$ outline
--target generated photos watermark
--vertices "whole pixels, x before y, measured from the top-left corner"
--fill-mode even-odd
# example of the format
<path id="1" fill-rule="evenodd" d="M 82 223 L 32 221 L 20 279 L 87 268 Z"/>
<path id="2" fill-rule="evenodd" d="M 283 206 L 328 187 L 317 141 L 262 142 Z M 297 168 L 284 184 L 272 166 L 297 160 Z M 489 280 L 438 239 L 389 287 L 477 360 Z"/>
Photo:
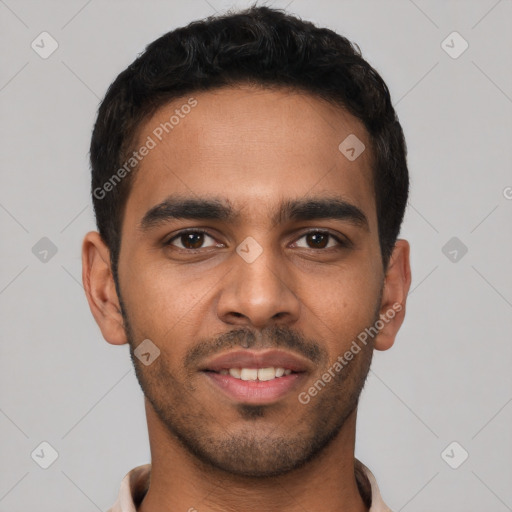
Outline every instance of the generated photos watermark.
<path id="1" fill-rule="evenodd" d="M 193 107 L 197 106 L 198 102 L 195 98 L 191 97 L 187 102 L 183 104 L 178 108 L 174 110 L 174 114 L 170 116 L 169 120 L 161 123 L 152 131 L 152 135 L 149 135 L 144 143 L 137 151 L 133 151 L 132 156 L 128 158 L 120 168 L 100 187 L 95 188 L 93 192 L 94 197 L 100 200 L 105 198 L 107 194 L 113 190 L 150 152 L 153 149 L 162 141 L 165 135 L 170 133 L 191 111 Z"/>
<path id="2" fill-rule="evenodd" d="M 397 312 L 400 312 L 404 307 L 398 303 L 394 303 L 392 307 L 388 309 L 385 313 L 381 314 L 379 319 L 371 326 L 364 329 L 352 342 L 351 347 L 336 359 L 336 360 L 318 380 L 306 391 L 299 393 L 298 397 L 298 401 L 302 404 L 306 405 L 310 402 L 312 397 L 314 397 L 334 378 L 336 374 L 342 371 L 356 355 L 362 350 L 360 344 L 367 345 L 369 338 L 372 339 L 378 334 L 381 329 L 395 317 Z"/>

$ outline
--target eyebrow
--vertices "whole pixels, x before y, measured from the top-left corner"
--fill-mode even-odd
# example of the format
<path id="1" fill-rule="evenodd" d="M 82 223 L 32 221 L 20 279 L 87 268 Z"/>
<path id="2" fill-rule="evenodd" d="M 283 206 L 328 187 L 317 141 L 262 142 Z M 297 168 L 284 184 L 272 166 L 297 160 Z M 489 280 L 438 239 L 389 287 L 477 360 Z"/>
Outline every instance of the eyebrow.
<path id="1" fill-rule="evenodd" d="M 212 220 L 228 222 L 234 222 L 241 217 L 241 212 L 234 209 L 228 201 L 217 198 L 186 198 L 175 196 L 169 196 L 165 200 L 149 209 L 143 217 L 139 225 L 139 229 L 145 232 L 162 225 L 172 220 L 186 219 L 191 220 Z M 286 200 L 280 204 L 272 219 L 274 225 L 290 221 L 304 221 L 324 219 L 342 220 L 368 231 L 369 227 L 368 219 L 361 209 L 343 199 L 335 197 Z"/>

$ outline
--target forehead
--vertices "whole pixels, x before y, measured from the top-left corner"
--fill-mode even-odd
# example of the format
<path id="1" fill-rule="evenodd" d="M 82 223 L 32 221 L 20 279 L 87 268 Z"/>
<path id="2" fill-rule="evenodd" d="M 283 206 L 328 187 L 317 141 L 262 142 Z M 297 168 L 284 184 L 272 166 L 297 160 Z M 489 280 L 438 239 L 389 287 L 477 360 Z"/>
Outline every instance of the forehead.
<path id="1" fill-rule="evenodd" d="M 141 126 L 136 148 L 151 147 L 139 161 L 126 206 L 125 223 L 133 224 L 141 219 L 146 211 L 172 194 L 187 197 L 224 197 L 237 209 L 256 219 L 275 209 L 278 201 L 312 195 L 316 197 L 326 195 L 340 197 L 366 211 L 368 218 L 374 217 L 373 186 L 371 167 L 370 140 L 362 122 L 339 107 L 334 106 L 312 95 L 284 89 L 268 89 L 239 86 L 192 94 L 176 100 L 162 107 Z M 347 145 L 359 150 L 366 148 L 354 161 L 347 158 Z"/>

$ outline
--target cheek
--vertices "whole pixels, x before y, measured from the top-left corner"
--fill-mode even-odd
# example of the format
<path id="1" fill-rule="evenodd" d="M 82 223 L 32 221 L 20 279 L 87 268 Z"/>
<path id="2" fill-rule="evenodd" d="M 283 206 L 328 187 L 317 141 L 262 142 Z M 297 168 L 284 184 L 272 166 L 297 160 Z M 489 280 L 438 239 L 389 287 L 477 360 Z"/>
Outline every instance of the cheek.
<path id="1" fill-rule="evenodd" d="M 339 352 L 361 332 L 372 323 L 379 306 L 379 295 L 381 284 L 378 273 L 369 268 L 362 267 L 355 271 L 347 266 L 346 268 L 340 268 L 326 276 L 314 278 L 310 277 L 302 282 L 300 299 L 307 305 L 306 311 L 310 311 L 312 324 L 317 325 L 331 341 L 332 352 Z"/>
<path id="2" fill-rule="evenodd" d="M 130 268 L 124 275 L 123 298 L 129 313 L 135 331 L 147 337 L 161 340 L 180 337 L 182 331 L 191 327 L 191 318 L 195 317 L 207 298 L 206 292 L 213 287 L 214 281 L 210 273 L 201 273 L 201 277 L 192 275 L 190 272 L 180 271 L 180 267 L 171 268 L 168 262 L 162 261 L 137 260 L 133 258 Z"/>

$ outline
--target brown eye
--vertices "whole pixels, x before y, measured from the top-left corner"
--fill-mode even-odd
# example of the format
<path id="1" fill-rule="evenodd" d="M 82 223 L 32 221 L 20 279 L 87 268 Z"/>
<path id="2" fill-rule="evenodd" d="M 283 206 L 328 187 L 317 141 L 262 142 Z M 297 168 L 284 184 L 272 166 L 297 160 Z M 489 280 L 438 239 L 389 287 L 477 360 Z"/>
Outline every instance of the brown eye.
<path id="1" fill-rule="evenodd" d="M 165 245 L 171 245 L 183 249 L 195 250 L 203 248 L 203 244 L 209 239 L 214 243 L 204 247 L 211 247 L 217 245 L 214 239 L 203 231 L 194 230 L 180 233 L 168 241 Z"/>
<path id="2" fill-rule="evenodd" d="M 339 238 L 328 232 L 322 231 L 311 231 L 301 236 L 298 240 L 305 239 L 306 243 L 303 245 L 299 244 L 299 241 L 295 242 L 297 246 L 302 248 L 317 249 L 324 249 L 339 246 L 343 246 L 345 245 Z"/>
<path id="3" fill-rule="evenodd" d="M 329 236 L 328 234 L 320 233 L 314 233 L 306 235 L 306 239 L 308 243 L 309 244 L 314 248 L 324 248 L 326 247 L 328 242 Z"/>

